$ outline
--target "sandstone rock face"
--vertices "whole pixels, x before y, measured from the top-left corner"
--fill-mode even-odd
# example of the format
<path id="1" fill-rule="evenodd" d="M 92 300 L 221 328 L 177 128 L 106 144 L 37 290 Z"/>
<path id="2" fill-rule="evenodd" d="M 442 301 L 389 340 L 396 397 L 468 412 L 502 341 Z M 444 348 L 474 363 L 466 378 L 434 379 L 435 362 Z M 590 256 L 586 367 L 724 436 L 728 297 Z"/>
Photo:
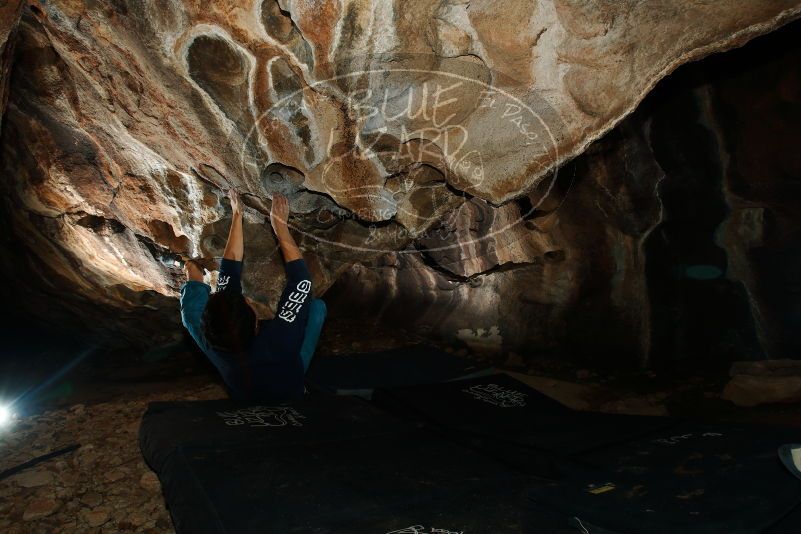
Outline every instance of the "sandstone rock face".
<path id="1" fill-rule="evenodd" d="M 10 72 L 14 54 L 15 33 L 23 5 L 21 0 L 4 1 L 0 6 L 0 115 L 4 113 L 8 95 L 8 85 L 10 78 Z"/>
<path id="2" fill-rule="evenodd" d="M 653 190 L 661 175 L 645 115 L 623 127 L 624 141 L 598 144 L 583 161 L 554 172 L 627 116 L 660 79 L 682 63 L 737 46 L 799 17 L 798 0 L 658 2 L 638 1 L 457 1 L 266 0 L 249 2 L 125 1 L 90 3 L 57 0 L 27 6 L 17 27 L 13 73 L 2 131 L 5 249 L 0 268 L 33 310 L 45 310 L 60 322 L 86 317 L 92 330 L 117 333 L 117 339 L 156 342 L 177 331 L 176 298 L 182 275 L 170 265 L 174 254 L 212 259 L 221 255 L 230 214 L 223 190 L 234 186 L 247 195 L 245 290 L 266 316 L 281 286 L 281 264 L 274 240 L 262 223 L 273 191 L 290 196 L 297 236 L 308 257 L 318 292 L 324 292 L 343 273 L 359 278 L 359 264 L 389 267 L 349 297 L 352 306 L 365 310 L 374 299 L 384 311 L 402 303 L 418 310 L 477 301 L 482 305 L 462 308 L 456 325 L 436 311 L 420 324 L 469 340 L 486 339 L 488 344 L 554 346 L 570 335 L 580 347 L 611 340 L 614 332 L 626 332 L 623 350 L 639 354 L 648 353 L 650 301 L 641 246 L 660 217 L 660 201 Z M 619 311 L 595 322 L 590 319 L 610 303 Z M 4 6 L 0 26 L 15 27 Z M 580 193 L 569 194 L 577 175 Z"/>

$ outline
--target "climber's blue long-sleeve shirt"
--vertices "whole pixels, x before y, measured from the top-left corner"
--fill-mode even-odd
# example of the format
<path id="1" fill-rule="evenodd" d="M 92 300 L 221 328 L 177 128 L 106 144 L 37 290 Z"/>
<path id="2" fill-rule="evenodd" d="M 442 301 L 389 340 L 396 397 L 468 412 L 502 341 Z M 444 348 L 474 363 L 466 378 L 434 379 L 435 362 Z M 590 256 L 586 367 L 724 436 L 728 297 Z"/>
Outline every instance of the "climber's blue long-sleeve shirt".
<path id="1" fill-rule="evenodd" d="M 279 401 L 288 400 L 302 395 L 305 366 L 301 355 L 310 308 L 314 307 L 317 315 L 325 316 L 325 308 L 322 302 L 312 298 L 311 277 L 303 259 L 298 259 L 285 264 L 287 281 L 274 319 L 260 321 L 258 331 L 248 350 L 240 354 L 223 353 L 212 348 L 203 334 L 201 319 L 210 294 L 210 285 L 196 281 L 188 281 L 182 286 L 180 300 L 182 321 L 190 334 L 220 373 L 233 398 L 252 400 Z M 242 261 L 222 259 L 218 278 L 217 291 L 232 291 L 241 292 Z M 309 360 L 323 322 L 319 318 L 317 329 L 309 355 Z"/>

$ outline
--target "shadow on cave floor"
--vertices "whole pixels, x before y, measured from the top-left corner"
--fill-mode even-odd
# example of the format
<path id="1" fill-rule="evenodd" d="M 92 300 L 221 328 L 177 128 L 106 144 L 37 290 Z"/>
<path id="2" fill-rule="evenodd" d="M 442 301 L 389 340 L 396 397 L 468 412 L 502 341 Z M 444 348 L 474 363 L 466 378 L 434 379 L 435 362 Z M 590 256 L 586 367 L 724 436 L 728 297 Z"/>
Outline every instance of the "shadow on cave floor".
<path id="1" fill-rule="evenodd" d="M 127 349 L 108 350 L 75 339 L 42 335 L 42 328 L 8 319 L 0 332 L 4 341 L 0 363 L 0 394 L 4 402 L 19 399 L 17 410 L 24 416 L 79 404 L 87 405 L 136 399 L 150 395 L 180 396 L 191 390 L 214 384 L 222 393 L 222 384 L 215 370 L 187 335 L 181 342 L 145 352 Z M 582 368 L 557 354 L 537 355 L 520 355 L 513 352 L 485 353 L 462 345 L 452 346 L 440 343 L 438 348 L 481 365 L 507 372 L 546 394 L 575 409 L 625 414 L 693 416 L 716 420 L 749 421 L 801 425 L 801 403 L 768 404 L 752 408 L 738 407 L 720 397 L 730 377 L 719 373 L 700 372 L 690 367 L 658 374 L 649 371 Z M 331 318 L 326 326 L 315 358 L 323 358 L 355 353 L 378 352 L 399 347 L 431 343 L 422 336 L 407 330 L 371 325 L 367 328 L 360 322 Z"/>
<path id="2" fill-rule="evenodd" d="M 222 392 L 222 385 L 215 370 L 186 334 L 181 342 L 145 352 L 121 349 L 109 350 L 72 338 L 43 334 L 47 328 L 7 317 L 0 331 L 4 341 L 0 361 L 0 401 L 18 400 L 16 411 L 24 416 L 78 404 L 88 405 L 141 398 L 155 394 L 169 398 L 213 384 Z M 656 374 L 650 371 L 582 368 L 557 354 L 484 353 L 462 345 L 439 344 L 439 348 L 477 363 L 511 373 L 531 386 L 573 408 L 580 410 L 649 415 L 693 416 L 709 419 L 800 424 L 801 404 L 769 404 L 751 408 L 742 408 L 720 398 L 729 376 L 684 366 L 678 371 Z M 363 323 L 330 317 L 319 344 L 316 358 L 335 358 L 354 353 L 373 352 L 428 342 L 423 335 L 407 330 Z"/>
<path id="3" fill-rule="evenodd" d="M 189 344 L 180 343 L 144 352 L 135 350 L 107 349 L 97 344 L 62 335 L 43 325 L 6 317 L 0 328 L 1 347 L 0 352 L 0 399 L 6 403 L 14 402 L 16 412 L 22 415 L 32 415 L 43 411 L 71 405 L 110 402 L 126 397 L 145 394 L 212 382 L 215 378 L 213 371 L 204 359 L 194 352 Z"/>

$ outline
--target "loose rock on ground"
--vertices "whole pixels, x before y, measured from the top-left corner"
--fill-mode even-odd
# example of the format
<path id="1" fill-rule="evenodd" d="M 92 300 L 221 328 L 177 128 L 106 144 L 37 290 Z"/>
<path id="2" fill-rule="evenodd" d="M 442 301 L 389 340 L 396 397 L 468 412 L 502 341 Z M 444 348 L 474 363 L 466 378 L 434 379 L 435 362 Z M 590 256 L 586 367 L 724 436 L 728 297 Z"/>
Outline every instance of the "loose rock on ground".
<path id="1" fill-rule="evenodd" d="M 174 529 L 164 503 L 158 478 L 144 463 L 138 445 L 137 435 L 140 421 L 148 402 L 160 400 L 210 399 L 225 397 L 224 391 L 217 385 L 196 385 L 178 386 L 177 391 L 139 396 L 132 395 L 118 401 L 85 406 L 81 405 L 50 411 L 20 420 L 0 434 L 0 448 L 3 452 L 0 470 L 8 469 L 38 456 L 75 443 L 80 443 L 81 447 L 75 451 L 48 461 L 0 481 L 0 531 L 4 534 L 59 533 L 99 533 L 138 532 L 153 534 L 172 533 Z"/>

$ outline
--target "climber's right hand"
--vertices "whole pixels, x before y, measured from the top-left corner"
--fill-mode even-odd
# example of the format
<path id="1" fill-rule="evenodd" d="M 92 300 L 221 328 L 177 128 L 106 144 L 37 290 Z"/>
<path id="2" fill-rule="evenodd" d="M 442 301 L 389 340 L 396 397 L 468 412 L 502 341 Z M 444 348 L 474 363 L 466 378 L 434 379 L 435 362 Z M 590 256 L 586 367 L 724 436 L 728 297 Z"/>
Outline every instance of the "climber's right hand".
<path id="1" fill-rule="evenodd" d="M 234 188 L 230 188 L 227 193 L 231 204 L 232 212 L 235 215 L 242 215 L 242 205 L 241 196 L 239 192 Z"/>
<path id="2" fill-rule="evenodd" d="M 289 206 L 288 199 L 283 195 L 275 192 L 272 197 L 272 201 L 270 213 L 270 222 L 278 238 L 280 239 L 285 236 L 288 232 L 287 228 L 289 212 Z"/>

